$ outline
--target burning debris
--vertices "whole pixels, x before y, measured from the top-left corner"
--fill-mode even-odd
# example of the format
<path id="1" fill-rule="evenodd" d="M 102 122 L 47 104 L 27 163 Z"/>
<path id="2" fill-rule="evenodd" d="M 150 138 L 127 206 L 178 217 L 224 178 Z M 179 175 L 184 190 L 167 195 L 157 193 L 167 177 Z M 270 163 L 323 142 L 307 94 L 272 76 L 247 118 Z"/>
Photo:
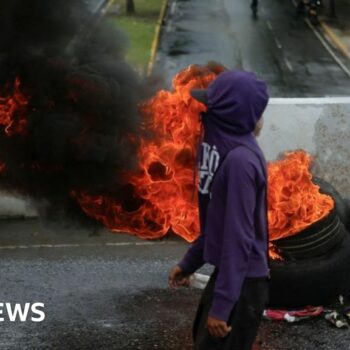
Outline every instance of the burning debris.
<path id="1" fill-rule="evenodd" d="M 87 18 L 86 12 L 77 11 L 78 2 L 73 1 L 70 6 L 65 5 L 68 33 L 48 29 L 39 41 L 4 26 L 10 36 L 20 35 L 21 54 L 18 58 L 19 47 L 10 42 L 2 54 L 2 65 L 7 73 L 3 79 L 0 101 L 1 152 L 0 157 L 0 183 L 2 187 L 45 203 L 56 215 L 58 210 L 70 211 L 75 205 L 93 219 L 101 222 L 112 231 L 127 232 L 149 239 L 164 237 L 170 230 L 188 241 L 193 241 L 199 234 L 194 168 L 196 150 L 201 134 L 199 115 L 206 108 L 191 97 L 189 91 L 195 88 L 205 88 L 224 68 L 218 65 L 191 66 L 177 74 L 173 82 L 173 91 L 159 91 L 152 99 L 140 105 L 141 85 L 137 78 L 121 59 L 121 47 L 104 38 L 100 27 L 85 41 L 78 41 L 81 29 L 76 22 Z M 313 183 L 310 171 L 311 157 L 302 151 L 287 154 L 285 159 L 269 165 L 269 227 L 272 241 L 295 234 L 328 214 L 335 204 L 330 197 L 319 192 L 319 187 Z M 14 18 L 26 10 L 25 2 L 17 1 L 10 12 Z M 54 11 L 60 4 L 44 5 L 46 15 L 55 19 Z M 140 126 L 152 134 L 152 138 L 142 137 Z M 130 170 L 131 161 L 136 159 L 136 151 L 138 162 L 137 170 Z M 25 18 L 23 25 L 30 26 L 32 19 Z M 142 113 L 142 124 L 136 109 L 138 105 Z M 279 256 L 271 249 L 272 257 Z"/>
<path id="2" fill-rule="evenodd" d="M 15 79 L 13 90 L 13 94 L 9 96 L 0 97 L 0 124 L 4 129 L 6 136 L 21 135 L 25 135 L 26 131 L 26 127 L 27 121 L 23 116 L 26 112 L 28 105 L 29 97 L 23 94 L 20 89 L 20 81 L 17 79 Z M 17 114 L 20 117 L 16 117 Z"/>
<path id="3" fill-rule="evenodd" d="M 204 88 L 225 68 L 215 65 L 206 67 L 192 66 L 182 71 L 173 80 L 173 91 L 160 91 L 148 102 L 140 104 L 143 95 L 141 82 L 123 60 L 124 50 L 123 38 L 104 23 L 96 23 L 80 1 L 33 1 L 6 1 L 0 24 L 1 33 L 0 60 L 0 186 L 8 191 L 29 197 L 46 213 L 73 213 L 81 210 L 94 220 L 100 221 L 112 231 L 129 232 L 144 238 L 160 238 L 171 230 L 188 241 L 193 241 L 199 234 L 194 170 L 196 149 L 201 135 L 199 115 L 206 108 L 191 98 L 189 91 L 195 88 Z M 296 152 L 269 166 L 269 220 L 271 241 L 296 234 L 311 224 L 327 215 L 335 205 L 329 196 L 320 194 L 318 186 L 312 183 L 312 176 L 309 170 L 311 157 L 302 152 Z M 141 130 L 151 132 L 152 138 L 142 137 Z M 91 20 L 96 27 L 87 32 Z M 137 169 L 132 171 L 132 164 L 138 161 Z M 138 107 L 142 112 L 143 120 L 139 118 Z"/>
<path id="4" fill-rule="evenodd" d="M 223 68 L 217 67 L 208 67 L 191 66 L 178 74 L 173 81 L 174 91 L 159 91 L 155 97 L 143 105 L 142 109 L 148 130 L 152 132 L 153 138 L 149 140 L 142 139 L 139 150 L 139 173 L 129 174 L 129 184 L 124 190 L 128 195 L 128 200 L 124 202 L 112 195 L 92 195 L 88 193 L 81 193 L 77 198 L 82 208 L 88 215 L 102 221 L 111 231 L 117 231 L 134 233 L 143 238 L 159 238 L 167 234 L 170 229 L 188 241 L 192 241 L 197 237 L 199 230 L 194 172 L 196 149 L 200 135 L 200 128 L 199 113 L 205 110 L 204 106 L 193 100 L 189 93 L 192 88 L 206 87 Z"/>
<path id="5" fill-rule="evenodd" d="M 144 86 L 140 79 L 124 61 L 125 49 L 125 39 L 120 33 L 102 21 L 98 22 L 81 1 L 39 0 L 3 0 L 0 22 L 0 186 L 8 192 L 31 198 L 42 213 L 51 214 L 52 219 L 64 214 L 71 215 L 82 212 L 76 202 L 74 194 L 87 191 L 91 193 L 115 193 L 124 183 L 123 172 L 132 169 L 136 163 L 137 141 L 141 132 L 138 105 L 144 96 Z"/>
<path id="6" fill-rule="evenodd" d="M 199 116 L 205 107 L 191 98 L 189 91 L 195 88 L 205 88 L 223 68 L 212 66 L 207 67 L 191 66 L 175 76 L 173 83 L 173 91 L 161 91 L 152 99 L 141 107 L 148 127 L 154 136 L 151 140 L 142 140 L 139 150 L 139 173 L 129 175 L 129 184 L 124 190 L 128 195 L 123 198 L 129 198 L 127 202 L 121 202 L 119 198 L 108 195 L 91 195 L 87 193 L 80 193 L 77 198 L 82 208 L 88 215 L 102 221 L 110 230 L 134 233 L 143 238 L 158 238 L 164 236 L 171 230 L 188 241 L 193 241 L 199 234 L 196 191 L 194 178 L 195 156 L 201 130 Z M 320 193 L 320 187 L 313 183 L 310 168 L 312 159 L 310 155 L 302 151 L 290 153 L 283 159 L 269 164 L 269 225 L 271 241 L 297 234 L 310 225 L 326 216 L 334 206 L 334 201 L 330 196 Z M 271 257 L 280 258 L 273 245 L 271 245 Z"/>
<path id="7" fill-rule="evenodd" d="M 272 241 L 297 234 L 310 225 L 320 220 L 330 213 L 334 206 L 334 201 L 330 196 L 320 193 L 320 187 L 313 182 L 312 175 L 310 170 L 312 161 L 312 157 L 305 152 L 301 151 L 286 153 L 284 159 L 275 162 L 271 162 L 268 167 L 268 173 L 269 177 L 268 184 L 268 216 L 270 241 Z"/>

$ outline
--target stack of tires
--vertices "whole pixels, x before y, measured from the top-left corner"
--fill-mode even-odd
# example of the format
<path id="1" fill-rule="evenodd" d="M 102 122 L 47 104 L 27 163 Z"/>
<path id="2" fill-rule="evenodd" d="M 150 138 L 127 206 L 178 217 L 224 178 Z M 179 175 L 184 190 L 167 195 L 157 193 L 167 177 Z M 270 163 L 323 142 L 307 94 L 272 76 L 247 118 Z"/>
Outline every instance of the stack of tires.
<path id="1" fill-rule="evenodd" d="M 341 295 L 350 298 L 350 232 L 350 200 L 344 200 L 332 186 L 323 180 L 315 178 L 314 182 L 320 186 L 321 192 L 329 195 L 335 200 L 335 207 L 328 215 L 296 235 L 282 239 L 273 242 L 280 252 L 284 260 L 270 260 L 271 277 L 270 290 L 270 307 L 302 307 L 308 305 L 326 305 L 331 303 Z"/>

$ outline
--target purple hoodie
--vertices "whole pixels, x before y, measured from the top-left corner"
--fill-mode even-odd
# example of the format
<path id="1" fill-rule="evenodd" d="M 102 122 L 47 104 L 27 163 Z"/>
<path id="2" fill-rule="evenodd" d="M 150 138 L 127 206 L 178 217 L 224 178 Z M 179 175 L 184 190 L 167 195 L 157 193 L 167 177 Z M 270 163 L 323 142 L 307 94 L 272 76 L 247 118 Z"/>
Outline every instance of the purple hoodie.
<path id="1" fill-rule="evenodd" d="M 193 273 L 205 263 L 211 264 L 218 268 L 218 274 L 215 285 L 213 300 L 209 315 L 218 319 L 227 321 L 232 310 L 239 297 L 243 282 L 246 277 L 268 277 L 268 260 L 267 201 L 266 192 L 267 180 L 266 163 L 263 154 L 252 133 L 268 102 L 267 84 L 258 80 L 254 74 L 240 71 L 227 71 L 220 74 L 209 86 L 207 94 L 208 112 L 202 114 L 202 121 L 204 128 L 204 136 L 198 156 L 199 162 L 199 204 L 201 235 L 192 244 L 179 264 L 185 273 Z"/>

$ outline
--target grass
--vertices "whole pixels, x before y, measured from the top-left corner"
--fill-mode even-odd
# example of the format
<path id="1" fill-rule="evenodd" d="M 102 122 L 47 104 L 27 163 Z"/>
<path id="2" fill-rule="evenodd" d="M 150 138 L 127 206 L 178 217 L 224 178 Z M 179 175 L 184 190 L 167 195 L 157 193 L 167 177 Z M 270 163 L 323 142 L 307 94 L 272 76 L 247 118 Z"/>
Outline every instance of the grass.
<path id="1" fill-rule="evenodd" d="M 115 0 L 115 4 L 121 7 L 119 15 L 113 17 L 112 21 L 127 34 L 130 42 L 130 46 L 127 58 L 130 64 L 139 70 L 145 73 L 150 57 L 150 53 L 155 33 L 155 30 L 161 9 L 162 4 L 164 0 L 134 0 L 135 2 L 136 13 L 132 15 L 126 14 L 125 7 L 126 0 Z"/>

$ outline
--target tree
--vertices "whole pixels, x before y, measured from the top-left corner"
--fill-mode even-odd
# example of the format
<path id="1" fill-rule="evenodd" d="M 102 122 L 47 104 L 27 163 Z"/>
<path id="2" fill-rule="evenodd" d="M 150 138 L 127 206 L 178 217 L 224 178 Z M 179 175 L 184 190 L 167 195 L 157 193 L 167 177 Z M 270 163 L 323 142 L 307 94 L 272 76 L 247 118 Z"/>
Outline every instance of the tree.
<path id="1" fill-rule="evenodd" d="M 128 14 L 132 14 L 135 13 L 135 5 L 134 0 L 126 0 L 126 11 Z"/>

